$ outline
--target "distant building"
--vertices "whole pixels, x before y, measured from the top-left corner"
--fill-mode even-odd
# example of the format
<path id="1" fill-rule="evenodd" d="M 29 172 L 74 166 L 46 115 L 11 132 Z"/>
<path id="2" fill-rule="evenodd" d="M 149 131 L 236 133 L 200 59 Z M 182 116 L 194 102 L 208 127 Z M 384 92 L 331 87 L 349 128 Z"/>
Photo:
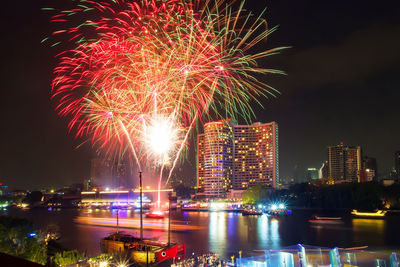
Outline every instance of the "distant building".
<path id="1" fill-rule="evenodd" d="M 87 191 L 92 189 L 93 187 L 92 181 L 91 178 L 86 178 L 85 180 L 84 178 L 83 185 L 84 186 L 83 190 L 87 190 Z"/>
<path id="2" fill-rule="evenodd" d="M 371 175 L 372 172 L 374 174 L 373 179 L 373 180 L 377 178 L 378 172 L 377 163 L 375 158 L 364 156 L 362 162 L 362 169 L 365 170 L 370 170 L 368 171 Z"/>
<path id="3" fill-rule="evenodd" d="M 358 146 L 344 146 L 341 142 L 341 144 L 334 146 L 328 146 L 328 158 L 329 174 L 329 178 L 334 180 L 336 182 L 341 182 L 345 181 L 350 182 L 360 182 L 359 173 L 361 169 L 361 148 Z"/>
<path id="4" fill-rule="evenodd" d="M 395 155 L 395 167 L 396 177 L 399 182 L 400 178 L 400 151 L 396 151 L 394 155 Z"/>
<path id="5" fill-rule="evenodd" d="M 297 183 L 304 183 L 305 181 L 304 174 L 301 172 L 298 164 L 295 164 L 293 168 L 293 172 L 292 176 L 296 184 Z"/>
<path id="6" fill-rule="evenodd" d="M 11 195 L 14 197 L 23 197 L 27 195 L 27 191 L 23 190 L 15 190 L 11 192 Z"/>
<path id="7" fill-rule="evenodd" d="M 140 193 L 139 188 L 135 189 L 113 190 L 100 190 L 84 191 L 80 192 L 82 206 L 109 206 L 122 207 L 133 206 L 140 207 Z M 142 189 L 143 199 L 143 205 L 147 206 L 151 202 L 156 202 L 158 198 L 158 190 L 152 189 Z M 160 189 L 160 196 L 161 200 L 167 200 L 170 193 L 174 194 L 173 189 Z"/>
<path id="8" fill-rule="evenodd" d="M 110 160 L 102 158 L 95 158 L 91 160 L 91 165 L 90 178 L 87 180 L 90 180 L 90 185 L 93 187 L 101 187 L 118 188 L 123 187 L 125 188 L 130 186 L 128 183 L 128 177 L 126 165 L 122 162 L 114 162 Z M 88 186 L 86 183 L 86 187 Z"/>
<path id="9" fill-rule="evenodd" d="M 374 180 L 375 176 L 376 175 L 374 170 L 370 169 L 361 169 L 359 173 L 359 182 L 369 182 Z"/>
<path id="10" fill-rule="evenodd" d="M 296 182 L 294 178 L 292 177 L 280 177 L 279 180 L 279 184 L 280 182 L 279 188 L 286 188 L 286 189 L 295 184 Z"/>
<path id="11" fill-rule="evenodd" d="M 0 184 L 0 196 L 7 196 L 9 192 L 9 190 L 8 186 L 1 183 Z"/>
<path id="12" fill-rule="evenodd" d="M 197 140 L 197 192 L 207 197 L 226 197 L 229 189 L 238 190 L 244 190 L 253 185 L 258 184 L 263 184 L 272 187 L 277 187 L 279 182 L 278 159 L 278 127 L 275 122 L 267 123 L 254 123 L 251 125 L 234 125 L 229 121 L 216 121 L 205 124 L 204 129 L 204 134 L 199 134 Z"/>
<path id="13" fill-rule="evenodd" d="M 305 177 L 306 175 L 306 181 L 308 182 L 316 180 L 320 179 L 319 178 L 319 171 L 315 168 L 308 168 L 306 171 Z"/>

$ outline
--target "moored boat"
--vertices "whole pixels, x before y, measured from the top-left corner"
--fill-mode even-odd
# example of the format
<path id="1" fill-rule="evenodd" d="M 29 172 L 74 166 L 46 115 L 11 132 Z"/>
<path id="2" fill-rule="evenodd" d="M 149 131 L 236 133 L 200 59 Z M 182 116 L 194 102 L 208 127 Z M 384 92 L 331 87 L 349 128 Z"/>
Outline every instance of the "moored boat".
<path id="1" fill-rule="evenodd" d="M 141 240 L 141 239 L 125 233 L 118 232 L 116 233 L 112 233 L 101 240 L 101 250 L 105 253 L 113 253 L 117 252 L 122 253 L 127 253 L 134 262 L 139 263 L 159 263 L 168 260 L 173 260 L 175 263 L 184 259 L 186 247 L 185 244 L 180 244 L 172 243 L 168 244 L 163 242 L 145 239 Z"/>

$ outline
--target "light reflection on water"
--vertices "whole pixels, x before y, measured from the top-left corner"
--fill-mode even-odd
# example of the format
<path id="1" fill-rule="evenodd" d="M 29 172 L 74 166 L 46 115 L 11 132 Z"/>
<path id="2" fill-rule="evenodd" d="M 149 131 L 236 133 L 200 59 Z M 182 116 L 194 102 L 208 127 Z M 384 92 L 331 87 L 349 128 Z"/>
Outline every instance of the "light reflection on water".
<path id="1" fill-rule="evenodd" d="M 227 257 L 241 250 L 248 252 L 255 250 L 275 249 L 300 243 L 318 246 L 331 247 L 337 246 L 342 247 L 369 246 L 373 249 L 400 248 L 400 237 L 398 225 L 400 225 L 400 216 L 389 217 L 383 220 L 365 219 L 355 219 L 347 218 L 343 225 L 332 226 L 324 225 L 313 227 L 308 222 L 313 213 L 309 212 L 295 212 L 293 216 L 285 218 L 272 218 L 265 215 L 261 216 L 243 216 L 238 213 L 212 212 L 183 212 L 177 211 L 172 214 L 173 220 L 183 224 L 201 226 L 200 230 L 171 232 L 171 240 L 186 243 L 188 254 L 195 253 L 215 252 Z M 29 218 L 39 227 L 43 228 L 52 223 L 59 225 L 61 236 L 60 243 L 68 248 L 85 251 L 90 255 L 100 254 L 100 239 L 116 229 L 112 227 L 103 227 L 84 225 L 73 223 L 74 219 L 80 216 L 107 217 L 116 217 L 116 210 L 79 210 L 69 209 L 50 211 L 39 209 L 23 211 L 17 209 L 1 210 L 0 215 L 10 215 Z M 163 241 L 167 241 L 167 233 L 162 230 L 151 229 L 143 231 L 146 238 L 158 238 Z M 139 218 L 139 212 L 126 210 L 119 210 L 120 219 Z M 133 234 L 139 235 L 139 229 L 123 229 L 123 231 Z"/>
<path id="2" fill-rule="evenodd" d="M 279 220 L 275 218 L 272 218 L 270 221 L 270 225 L 269 230 L 270 228 L 269 235 L 269 242 L 270 242 L 267 247 L 279 248 L 280 247 L 279 228 Z"/>
<path id="3" fill-rule="evenodd" d="M 259 216 L 257 224 L 258 233 L 257 233 L 259 240 L 261 244 L 266 244 L 268 241 L 269 232 L 268 234 L 269 227 L 269 221 L 267 216 L 265 215 L 261 216 Z"/>
<path id="4" fill-rule="evenodd" d="M 212 251 L 219 254 L 223 253 L 223 249 L 225 248 L 226 244 L 226 233 L 227 235 L 226 218 L 228 216 L 224 216 L 224 214 L 220 212 L 211 212 L 209 216 L 209 238 L 208 236 L 209 241 L 210 251 Z M 230 229 L 231 232 L 235 229 Z"/>
<path id="5" fill-rule="evenodd" d="M 353 236 L 353 240 L 358 243 L 364 243 L 368 241 L 370 232 L 374 232 L 376 234 L 380 236 L 384 236 L 386 227 L 386 220 L 382 219 L 366 219 L 354 218 L 353 220 L 352 218 L 353 232 L 354 232 Z M 382 238 L 380 238 L 376 240 L 374 245 L 379 246 L 384 246 L 386 241 Z"/>

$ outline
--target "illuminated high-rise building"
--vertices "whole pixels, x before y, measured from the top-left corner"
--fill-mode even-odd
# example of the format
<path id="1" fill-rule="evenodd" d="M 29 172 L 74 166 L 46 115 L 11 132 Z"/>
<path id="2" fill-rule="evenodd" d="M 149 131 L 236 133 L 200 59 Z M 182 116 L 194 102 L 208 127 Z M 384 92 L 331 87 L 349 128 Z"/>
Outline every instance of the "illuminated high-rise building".
<path id="1" fill-rule="evenodd" d="M 360 181 L 359 174 L 361 167 L 361 148 L 358 146 L 344 146 L 342 142 L 341 144 L 334 146 L 328 146 L 328 159 L 329 173 L 329 177 L 335 181 L 349 181 L 358 182 Z"/>
<path id="2" fill-rule="evenodd" d="M 197 192 L 204 192 L 204 181 L 205 177 L 204 154 L 205 154 L 204 147 L 204 134 L 198 134 L 197 139 L 197 167 L 196 165 L 197 173 Z"/>
<path id="3" fill-rule="evenodd" d="M 263 124 L 258 122 L 251 125 L 237 125 L 233 126 L 234 138 L 234 165 L 232 187 L 234 189 L 245 189 L 256 184 L 264 184 L 264 185 L 276 188 L 279 183 L 279 173 L 278 169 L 279 165 L 278 156 L 278 128 L 277 123 L 273 122 Z"/>
<path id="4" fill-rule="evenodd" d="M 197 167 L 197 182 L 198 192 L 202 192 L 207 197 L 215 197 L 220 198 L 225 197 L 228 190 L 229 190 L 232 176 L 233 150 L 233 137 L 232 128 L 229 122 L 221 121 L 217 121 L 215 122 L 211 122 L 204 125 L 204 134 L 198 136 Z"/>
<path id="5" fill-rule="evenodd" d="M 251 125 L 233 125 L 228 121 L 218 121 L 205 124 L 204 129 L 204 134 L 199 134 L 197 141 L 197 183 L 198 191 L 207 197 L 224 197 L 229 189 L 235 189 L 239 190 L 246 189 L 250 186 L 257 184 L 262 184 L 276 188 L 279 182 L 278 161 L 278 128 L 276 122 L 266 123 L 255 123 Z"/>

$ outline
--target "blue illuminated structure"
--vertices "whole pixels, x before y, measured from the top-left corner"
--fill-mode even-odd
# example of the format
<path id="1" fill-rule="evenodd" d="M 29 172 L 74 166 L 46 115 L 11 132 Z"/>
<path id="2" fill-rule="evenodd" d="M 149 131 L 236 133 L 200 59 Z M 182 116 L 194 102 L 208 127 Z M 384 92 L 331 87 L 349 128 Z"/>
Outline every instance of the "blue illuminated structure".
<path id="1" fill-rule="evenodd" d="M 283 248 L 279 250 L 265 250 L 263 255 L 245 258 L 239 257 L 236 261 L 236 267 L 261 267 L 297 267 L 320 266 L 342 267 L 345 266 L 375 266 L 380 267 L 382 266 L 399 267 L 399 262 L 396 253 L 392 253 L 390 256 L 385 254 L 366 251 L 355 248 L 346 249 L 334 248 L 324 248 L 299 244 L 297 245 Z"/>

